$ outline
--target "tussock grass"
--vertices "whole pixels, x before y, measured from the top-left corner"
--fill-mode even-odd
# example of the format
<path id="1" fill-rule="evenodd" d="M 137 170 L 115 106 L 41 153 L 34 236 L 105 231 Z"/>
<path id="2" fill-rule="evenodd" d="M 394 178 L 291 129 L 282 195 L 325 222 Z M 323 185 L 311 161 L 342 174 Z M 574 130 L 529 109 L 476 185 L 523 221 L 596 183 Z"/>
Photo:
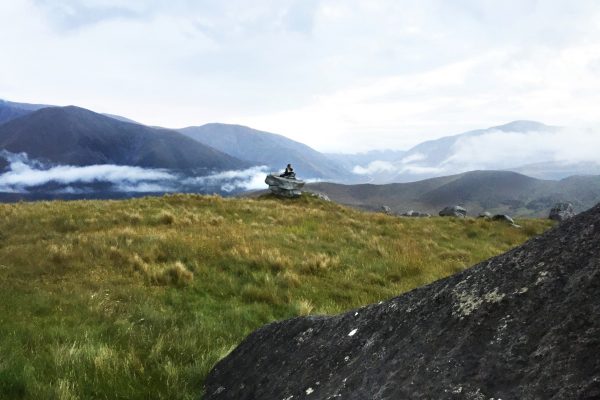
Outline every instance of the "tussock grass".
<path id="1" fill-rule="evenodd" d="M 297 200 L 257 199 L 224 199 L 217 196 L 173 195 L 164 197 L 116 201 L 43 202 L 0 205 L 0 399 L 56 399 L 121 398 L 134 399 L 197 399 L 202 391 L 202 380 L 212 366 L 254 329 L 273 320 L 301 315 L 335 313 L 382 300 L 451 274 L 515 246 L 551 227 L 551 223 L 543 220 L 519 220 L 522 230 L 504 224 L 472 219 L 412 219 L 365 213 L 305 196 Z"/>

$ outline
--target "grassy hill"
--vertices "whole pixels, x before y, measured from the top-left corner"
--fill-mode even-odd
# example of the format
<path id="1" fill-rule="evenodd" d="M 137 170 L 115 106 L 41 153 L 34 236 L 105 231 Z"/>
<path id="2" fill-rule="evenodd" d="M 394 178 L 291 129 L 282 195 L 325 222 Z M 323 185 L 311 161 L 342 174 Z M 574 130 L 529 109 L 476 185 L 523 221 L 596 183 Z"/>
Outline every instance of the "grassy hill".
<path id="1" fill-rule="evenodd" d="M 36 202 L 0 205 L 0 398 L 55 399 L 113 398 L 140 399 L 198 399 L 206 372 L 252 330 L 271 321 L 311 313 L 335 313 L 391 297 L 446 276 L 517 245 L 551 227 L 549 220 L 519 219 L 520 230 L 501 223 L 470 219 L 402 219 L 380 214 L 362 212 L 309 197 L 285 201 L 267 198 L 251 199 L 225 199 L 215 196 L 174 195 L 121 201 Z"/>
<path id="2" fill-rule="evenodd" d="M 573 204 L 578 213 L 585 210 L 600 202 L 600 176 L 575 176 L 556 181 L 536 179 L 510 171 L 471 171 L 462 174 L 433 178 L 415 182 L 378 185 L 369 184 L 345 185 L 324 182 L 312 183 L 307 186 L 312 189 L 326 194 L 333 200 L 340 203 L 371 210 L 378 210 L 383 205 L 389 206 L 393 211 L 401 213 L 412 209 L 436 214 L 445 206 L 459 204 L 466 207 L 470 215 L 476 215 L 483 211 L 521 216 L 546 217 L 554 203 L 567 201 Z"/>

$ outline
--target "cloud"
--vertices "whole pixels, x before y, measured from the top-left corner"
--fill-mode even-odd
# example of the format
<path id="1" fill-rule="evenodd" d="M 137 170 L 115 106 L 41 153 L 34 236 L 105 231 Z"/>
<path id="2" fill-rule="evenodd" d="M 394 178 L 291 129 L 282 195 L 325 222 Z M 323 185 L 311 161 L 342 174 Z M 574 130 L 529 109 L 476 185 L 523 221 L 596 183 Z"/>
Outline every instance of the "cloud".
<path id="1" fill-rule="evenodd" d="M 510 132 L 493 131 L 479 136 L 464 137 L 457 141 L 453 147 L 453 154 L 441 164 L 446 168 L 452 170 L 495 169 L 507 169 L 540 162 L 575 163 L 590 162 L 600 164 L 600 154 L 597 149 L 600 149 L 600 129 L 584 128 L 569 128 L 553 131 Z"/>
<path id="2" fill-rule="evenodd" d="M 0 96 L 15 100 L 63 105 L 76 104 L 102 112 L 117 113 L 150 125 L 180 127 L 216 121 L 242 124 L 283 134 L 321 150 L 332 152 L 351 152 L 385 148 L 404 149 L 428 139 L 523 118 L 570 126 L 583 121 L 596 122 L 599 118 L 596 108 L 600 100 L 600 5 L 595 0 L 563 1 L 508 0 L 504 1 L 388 0 L 232 0 L 228 1 L 192 0 L 16 0 L 0 2 L 0 36 L 12 39 L 0 41 L 0 54 L 8 61 L 0 65 Z"/>
<path id="3" fill-rule="evenodd" d="M 227 193 L 266 188 L 264 181 L 266 175 L 267 167 L 263 166 L 242 170 L 234 170 L 221 172 L 201 177 L 189 177 L 164 169 L 151 169 L 131 166 L 111 165 L 70 166 L 66 165 L 54 166 L 47 166 L 38 161 L 29 159 L 25 153 L 15 154 L 1 149 L 0 156 L 9 163 L 4 172 L 0 174 L 0 192 L 26 192 L 51 183 L 57 187 L 51 190 L 58 193 L 83 193 L 96 191 L 133 192 L 172 192 L 177 191 L 207 193 L 217 192 Z M 102 189 L 95 188 L 93 184 L 102 184 Z"/>
<path id="4" fill-rule="evenodd" d="M 15 154 L 0 150 L 0 156 L 7 160 L 9 164 L 7 171 L 0 175 L 0 191 L 10 192 L 23 191 L 29 188 L 52 183 L 63 185 L 71 185 L 76 183 L 85 184 L 104 182 L 112 184 L 118 188 L 127 187 L 141 187 L 149 182 L 162 182 L 175 180 L 176 176 L 163 169 L 146 169 L 138 167 L 114 165 L 68 166 L 55 166 L 44 169 L 41 163 L 34 160 L 29 160 L 25 153 Z"/>
<path id="5" fill-rule="evenodd" d="M 183 185 L 212 187 L 213 186 L 220 186 L 222 191 L 229 193 L 238 190 L 254 190 L 266 188 L 265 179 L 268 170 L 268 166 L 258 166 L 243 170 L 232 170 L 218 173 L 203 177 L 188 178 L 183 181 Z"/>
<path id="6" fill-rule="evenodd" d="M 378 160 L 376 160 L 369 163 L 366 167 L 362 167 L 358 165 L 353 168 L 352 173 L 359 175 L 370 175 L 378 173 L 392 172 L 397 171 L 397 167 L 390 162 Z"/>

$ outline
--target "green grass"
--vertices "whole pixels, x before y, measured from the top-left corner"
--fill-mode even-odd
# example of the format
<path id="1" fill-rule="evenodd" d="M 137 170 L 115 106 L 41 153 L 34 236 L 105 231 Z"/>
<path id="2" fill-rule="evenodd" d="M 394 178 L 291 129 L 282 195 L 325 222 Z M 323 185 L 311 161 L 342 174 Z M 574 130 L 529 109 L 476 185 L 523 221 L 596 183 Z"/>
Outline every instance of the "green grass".
<path id="1" fill-rule="evenodd" d="M 201 397 L 203 380 L 212 366 L 255 328 L 272 321 L 310 313 L 331 314 L 383 300 L 449 275 L 517 245 L 552 226 L 545 220 L 519 220 L 520 230 L 501 223 L 470 219 L 402 219 L 380 214 L 365 213 L 310 198 L 285 201 L 270 199 L 225 199 L 215 196 L 178 195 L 122 201 L 43 202 L 0 205 L 0 399 L 196 399 Z"/>

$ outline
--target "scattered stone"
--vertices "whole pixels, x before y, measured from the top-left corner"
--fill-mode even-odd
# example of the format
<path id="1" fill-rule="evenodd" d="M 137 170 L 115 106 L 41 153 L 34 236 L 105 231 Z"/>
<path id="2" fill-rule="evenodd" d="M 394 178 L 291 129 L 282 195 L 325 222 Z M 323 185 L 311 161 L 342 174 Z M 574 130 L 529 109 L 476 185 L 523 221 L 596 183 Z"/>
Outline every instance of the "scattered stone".
<path id="1" fill-rule="evenodd" d="M 515 225 L 515 223 L 513 219 L 509 216 L 505 214 L 497 214 L 492 217 L 493 222 L 494 221 L 499 221 L 508 223 L 512 225 Z"/>
<path id="2" fill-rule="evenodd" d="M 226 399 L 250 399 L 273 400 L 307 398 L 306 388 L 321 382 L 310 398 L 355 400 L 370 399 L 596 399 L 600 398 L 600 295 L 600 204 L 590 210 L 574 217 L 523 245 L 459 273 L 379 304 L 370 305 L 340 315 L 299 317 L 266 325 L 251 334 L 210 372 L 205 381 L 205 400 Z M 310 339 L 300 342 L 296 338 L 310 330 Z M 227 391 L 217 393 L 218 387 L 228 387 Z"/>
<path id="3" fill-rule="evenodd" d="M 279 177 L 271 174 L 266 177 L 265 181 L 269 186 L 269 190 L 275 195 L 280 197 L 293 198 L 301 196 L 302 193 L 300 189 L 304 186 L 305 182 L 300 180 Z"/>
<path id="4" fill-rule="evenodd" d="M 478 218 L 489 219 L 493 218 L 492 217 L 492 214 L 486 211 L 487 212 L 483 212 L 478 215 Z"/>
<path id="5" fill-rule="evenodd" d="M 550 211 L 549 215 L 549 219 L 561 222 L 573 217 L 575 214 L 574 209 L 572 204 L 567 202 L 562 202 L 554 205 Z"/>
<path id="6" fill-rule="evenodd" d="M 317 198 L 324 201 L 331 202 L 330 198 L 325 194 L 317 192 L 310 192 L 310 196 L 313 197 Z"/>
<path id="7" fill-rule="evenodd" d="M 467 210 L 460 206 L 456 205 L 454 206 L 450 206 L 446 207 L 442 210 L 439 212 L 439 216 L 447 216 L 464 218 L 467 214 Z"/>
<path id="8" fill-rule="evenodd" d="M 409 211 L 401 214 L 401 216 L 408 217 L 428 217 L 432 216 L 428 213 L 421 212 L 412 210 Z"/>
<path id="9" fill-rule="evenodd" d="M 384 214 L 391 215 L 392 213 L 392 211 L 390 207 L 385 205 L 381 206 L 381 212 L 386 213 Z"/>

